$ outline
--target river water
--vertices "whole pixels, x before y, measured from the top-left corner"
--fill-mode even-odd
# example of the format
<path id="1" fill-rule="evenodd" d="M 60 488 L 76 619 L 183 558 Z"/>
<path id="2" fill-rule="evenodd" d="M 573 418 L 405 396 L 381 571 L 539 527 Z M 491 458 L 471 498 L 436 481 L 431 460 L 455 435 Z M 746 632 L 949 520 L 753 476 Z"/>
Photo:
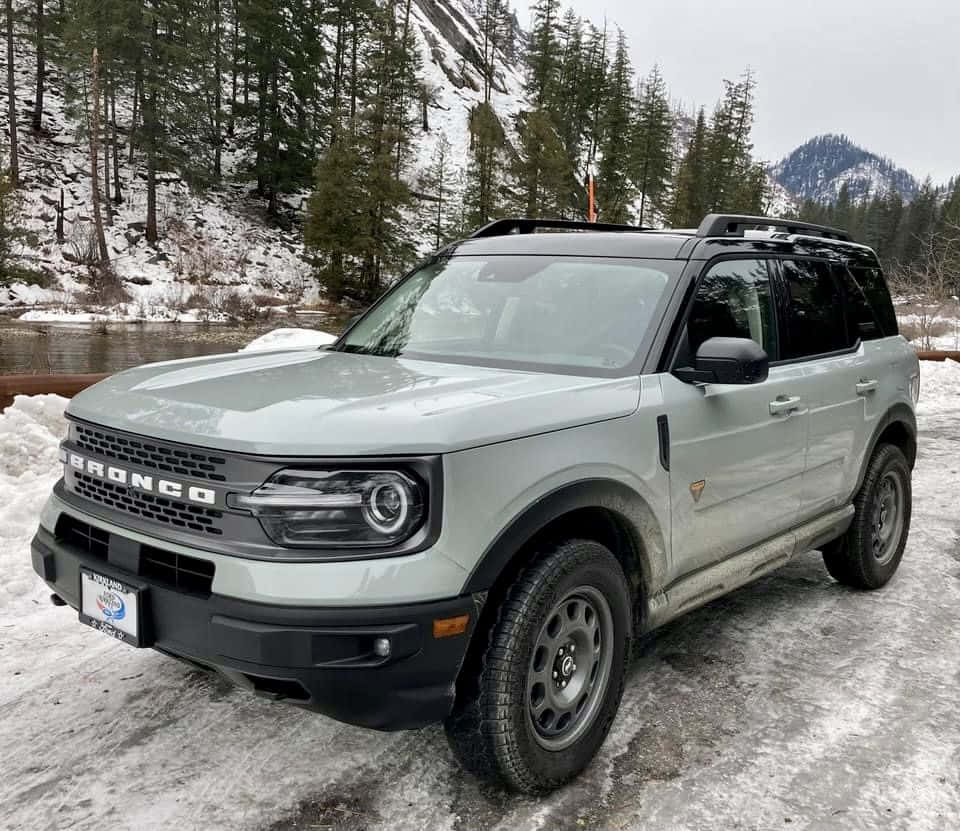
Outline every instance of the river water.
<path id="1" fill-rule="evenodd" d="M 28 323 L 0 315 L 0 374 L 35 373 L 80 373 L 113 372 L 145 363 L 234 351 L 265 332 L 278 327 L 316 328 L 336 335 L 344 328 L 347 315 L 301 314 L 293 318 L 278 318 L 247 324 L 141 323 Z"/>

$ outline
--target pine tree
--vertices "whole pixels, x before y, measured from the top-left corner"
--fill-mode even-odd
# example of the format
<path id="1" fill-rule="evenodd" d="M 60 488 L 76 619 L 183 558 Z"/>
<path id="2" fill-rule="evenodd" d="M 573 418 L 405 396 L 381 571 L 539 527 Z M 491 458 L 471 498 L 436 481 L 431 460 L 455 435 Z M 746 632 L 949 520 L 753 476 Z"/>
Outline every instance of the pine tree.
<path id="1" fill-rule="evenodd" d="M 569 195 L 573 189 L 573 174 L 568 156 L 550 114 L 540 109 L 527 113 L 521 113 L 517 119 L 517 131 L 520 141 L 513 171 L 518 187 L 521 210 L 527 217 L 551 218 L 564 215 Z"/>
<path id="2" fill-rule="evenodd" d="M 588 170 L 593 167 L 602 138 L 603 120 L 603 113 L 609 68 L 607 40 L 606 24 L 602 31 L 590 26 L 585 42 L 584 69 L 584 80 L 579 90 L 578 109 L 588 113 L 586 128 L 587 149 L 585 166 Z"/>
<path id="3" fill-rule="evenodd" d="M 22 243 L 36 244 L 36 239 L 21 226 L 22 210 L 22 198 L 20 192 L 14 188 L 7 175 L 0 173 L 0 286 L 8 285 L 16 280 L 28 277 L 16 263 L 16 256 Z"/>
<path id="4" fill-rule="evenodd" d="M 705 111 L 701 108 L 698 114 L 695 128 L 686 152 L 680 165 L 674 189 L 673 205 L 670 214 L 670 224 L 675 227 L 696 227 L 709 211 L 707 189 L 707 159 L 708 129 Z"/>
<path id="5" fill-rule="evenodd" d="M 839 188 L 837 198 L 832 208 L 832 220 L 837 226 L 848 230 L 852 224 L 854 206 L 848 182 L 843 182 Z"/>
<path id="6" fill-rule="evenodd" d="M 938 192 L 929 178 L 922 185 L 920 190 L 907 207 L 897 233 L 895 258 L 899 264 L 906 266 L 919 262 L 923 253 L 924 245 L 937 223 Z"/>
<path id="7" fill-rule="evenodd" d="M 564 16 L 561 31 L 562 46 L 559 68 L 557 104 L 555 111 L 557 129 L 572 168 L 576 165 L 581 154 L 581 147 L 589 116 L 589 103 L 580 91 L 587 78 L 583 40 L 583 24 L 571 9 Z"/>
<path id="8" fill-rule="evenodd" d="M 502 157 L 506 137 L 503 127 L 494 109 L 489 104 L 479 103 L 471 109 L 469 118 L 470 150 L 464 194 L 464 211 L 468 228 L 477 227 L 489 222 L 499 210 Z"/>
<path id="9" fill-rule="evenodd" d="M 711 211 L 732 211 L 743 210 L 752 200 L 750 169 L 752 165 L 750 135 L 753 122 L 753 105 L 756 82 L 751 70 L 747 70 L 738 82 L 724 81 L 725 94 L 715 111 L 710 127 L 706 150 L 706 181 L 707 203 Z M 744 181 L 750 182 L 751 186 L 743 191 Z"/>
<path id="10" fill-rule="evenodd" d="M 947 189 L 947 195 L 944 201 L 940 216 L 940 227 L 943 229 L 956 229 L 960 228 L 960 176 L 950 182 Z"/>
<path id="11" fill-rule="evenodd" d="M 510 36 L 510 25 L 506 0 L 479 0 L 475 8 L 475 13 L 480 24 L 482 53 L 481 58 L 481 66 L 483 78 L 483 102 L 490 103 L 497 66 L 497 59 L 504 43 Z"/>
<path id="12" fill-rule="evenodd" d="M 766 164 L 761 161 L 754 161 L 750 160 L 743 167 L 739 177 L 733 211 L 747 215 L 766 215 L 771 194 L 771 187 Z"/>
<path id="13" fill-rule="evenodd" d="M 626 39 L 622 31 L 618 31 L 617 44 L 605 94 L 605 108 L 601 128 L 601 160 L 599 166 L 597 187 L 600 218 L 605 222 L 625 223 L 630 221 L 634 189 L 630 176 L 631 156 L 631 132 L 634 116 L 634 105 L 631 70 Z"/>
<path id="14" fill-rule="evenodd" d="M 305 232 L 306 243 L 317 261 L 318 275 L 324 287 L 336 297 L 349 297 L 367 304 L 379 295 L 390 276 L 398 274 L 413 255 L 405 211 L 412 198 L 397 162 L 409 141 L 415 90 L 418 84 L 409 23 L 410 3 L 386 2 L 369 17 L 361 17 L 357 9 L 343 9 L 351 21 L 352 44 L 339 48 L 344 64 L 340 71 L 351 76 L 347 81 L 350 114 L 334 121 L 334 139 L 317 168 Z M 364 65 L 354 66 L 353 59 L 363 48 Z M 369 25 L 365 34 L 361 32 L 360 22 Z"/>
<path id="15" fill-rule="evenodd" d="M 92 54 L 91 69 L 91 82 L 92 86 L 91 95 L 92 103 L 89 120 L 89 142 L 91 190 L 91 200 L 93 208 L 93 218 L 99 256 L 101 266 L 109 265 L 109 254 L 106 243 L 101 213 L 98 156 L 100 137 L 99 125 L 100 79 L 100 71 L 98 51 L 95 47 Z"/>
<path id="16" fill-rule="evenodd" d="M 324 79 L 322 71 L 326 45 L 321 34 L 321 5 L 304 0 L 287 3 L 276 0 L 239 0 L 239 24 L 245 35 L 246 44 L 245 57 L 247 71 L 256 83 L 256 105 L 243 109 L 249 139 L 244 142 L 255 154 L 254 168 L 258 193 L 267 199 L 269 214 L 278 215 L 280 195 L 309 181 L 317 134 L 328 117 L 317 98 Z M 354 23 L 359 25 L 360 12 L 355 10 Z"/>
<path id="17" fill-rule="evenodd" d="M 366 194 L 359 174 L 363 168 L 363 158 L 348 133 L 340 133 L 328 148 L 318 163 L 315 173 L 315 186 L 308 203 L 304 234 L 305 245 L 313 258 L 320 284 L 335 303 L 355 293 L 355 277 L 352 259 L 362 247 L 362 238 L 366 224 Z"/>
<path id="18" fill-rule="evenodd" d="M 663 210 L 673 167 L 673 122 L 666 85 L 658 67 L 654 66 L 643 84 L 637 107 L 637 117 L 632 136 L 631 159 L 631 174 L 634 182 L 641 193 L 641 199 L 638 223 L 643 226 L 648 214 L 648 209 L 651 204 Z"/>
<path id="19" fill-rule="evenodd" d="M 439 249 L 442 244 L 454 238 L 456 234 L 457 219 L 454 213 L 455 205 L 453 198 L 454 163 L 451 145 L 445 134 L 441 131 L 429 164 L 419 177 L 418 186 L 424 205 L 424 231 L 429 235 L 433 247 Z"/>
<path id="20" fill-rule="evenodd" d="M 535 110 L 540 110 L 552 107 L 557 90 L 560 65 L 560 0 L 538 0 L 531 8 L 531 23 L 530 40 L 526 58 L 528 70 L 527 79 L 527 93 L 533 104 Z"/>
<path id="21" fill-rule="evenodd" d="M 35 0 L 35 10 L 34 25 L 36 60 L 36 76 L 35 97 L 32 118 L 32 129 L 34 133 L 39 133 L 42 127 L 43 112 L 44 106 L 46 43 L 46 27 L 45 0 Z"/>
<path id="22" fill-rule="evenodd" d="M 18 151 L 16 95 L 14 59 L 14 12 L 12 0 L 6 0 L 5 7 L 6 33 L 7 92 L 8 102 L 9 156 L 9 177 L 10 185 L 15 189 L 19 184 L 19 155 Z"/>

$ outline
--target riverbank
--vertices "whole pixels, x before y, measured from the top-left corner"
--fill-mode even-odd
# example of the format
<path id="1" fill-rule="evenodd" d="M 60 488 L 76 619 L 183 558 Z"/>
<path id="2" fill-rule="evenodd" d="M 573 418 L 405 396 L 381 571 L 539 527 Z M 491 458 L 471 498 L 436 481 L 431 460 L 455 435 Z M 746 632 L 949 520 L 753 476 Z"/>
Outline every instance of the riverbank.
<path id="1" fill-rule="evenodd" d="M 8 315 L 0 315 L 0 374 L 39 373 L 83 373 L 114 372 L 144 363 L 235 351 L 267 333 L 282 328 L 311 329 L 339 335 L 352 312 L 337 310 L 281 315 L 277 313 L 256 321 L 227 323 L 175 322 L 123 322 L 104 319 L 48 322 L 24 321 Z"/>

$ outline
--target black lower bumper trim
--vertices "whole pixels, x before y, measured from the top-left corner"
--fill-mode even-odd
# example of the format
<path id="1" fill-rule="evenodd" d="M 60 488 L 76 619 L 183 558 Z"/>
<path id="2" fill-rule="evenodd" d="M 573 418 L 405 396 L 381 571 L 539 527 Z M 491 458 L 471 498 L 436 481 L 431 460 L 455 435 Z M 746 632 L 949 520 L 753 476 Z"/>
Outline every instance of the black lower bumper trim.
<path id="1" fill-rule="evenodd" d="M 128 572 L 61 541 L 41 527 L 32 543 L 32 563 L 49 587 L 76 609 L 79 605 L 79 570 L 81 565 L 122 581 L 133 581 L 146 588 L 144 611 L 148 646 L 219 673 L 270 698 L 281 698 L 351 724 L 387 730 L 421 727 L 442 720 L 452 708 L 455 683 L 477 615 L 471 596 L 401 606 L 312 608 L 255 603 L 217 595 L 201 596 L 176 590 Z M 455 637 L 433 638 L 433 620 L 470 614 L 469 631 Z M 384 658 L 373 649 L 378 638 L 390 639 L 390 655 Z"/>

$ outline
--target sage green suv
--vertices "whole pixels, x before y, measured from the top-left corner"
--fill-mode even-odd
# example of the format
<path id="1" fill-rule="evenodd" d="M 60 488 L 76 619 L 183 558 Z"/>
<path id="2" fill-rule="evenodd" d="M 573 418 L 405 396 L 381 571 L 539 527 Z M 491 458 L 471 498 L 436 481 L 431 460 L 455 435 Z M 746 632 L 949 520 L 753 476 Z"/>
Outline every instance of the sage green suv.
<path id="1" fill-rule="evenodd" d="M 33 547 L 34 569 L 83 622 L 135 647 L 150 647 L 207 669 L 270 699 L 284 699 L 344 721 L 377 729 L 413 728 L 442 721 L 456 756 L 470 771 L 524 792 L 548 791 L 575 776 L 601 747 L 618 710 L 632 639 L 817 548 L 834 578 L 860 590 L 885 586 L 899 565 L 909 530 L 919 382 L 917 357 L 901 336 L 876 255 L 838 230 L 772 218 L 710 215 L 697 230 L 658 230 L 557 221 L 501 220 L 438 252 L 397 284 L 332 346 L 206 357 L 145 366 L 119 373 L 78 395 L 69 405 L 63 475 L 44 509 Z"/>

